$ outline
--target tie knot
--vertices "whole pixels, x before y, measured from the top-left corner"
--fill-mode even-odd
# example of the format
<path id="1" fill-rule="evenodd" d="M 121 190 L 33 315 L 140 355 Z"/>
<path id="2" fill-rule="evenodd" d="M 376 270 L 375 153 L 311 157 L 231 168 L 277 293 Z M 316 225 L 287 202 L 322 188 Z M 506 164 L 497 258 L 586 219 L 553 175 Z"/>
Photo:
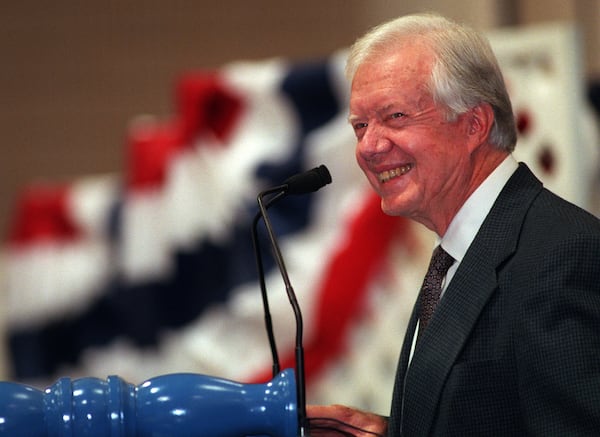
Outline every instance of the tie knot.
<path id="1" fill-rule="evenodd" d="M 433 275 L 442 277 L 445 276 L 448 270 L 452 265 L 455 261 L 453 257 L 449 254 L 439 245 L 434 249 L 430 264 L 429 271 Z"/>

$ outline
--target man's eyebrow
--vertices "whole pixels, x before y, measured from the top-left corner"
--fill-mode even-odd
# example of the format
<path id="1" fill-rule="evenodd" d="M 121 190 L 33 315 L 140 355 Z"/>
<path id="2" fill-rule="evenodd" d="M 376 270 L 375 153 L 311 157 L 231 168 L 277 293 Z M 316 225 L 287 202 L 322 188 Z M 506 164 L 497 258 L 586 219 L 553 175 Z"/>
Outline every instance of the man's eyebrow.
<path id="1" fill-rule="evenodd" d="M 399 105 L 397 102 L 393 102 L 385 105 L 379 109 L 375 110 L 375 113 L 380 116 L 383 114 L 385 114 L 391 110 L 394 110 L 398 112 L 403 112 L 405 111 L 400 111 L 397 109 Z M 347 117 L 348 122 L 352 123 L 352 122 L 365 118 L 355 114 L 349 114 L 348 119 Z"/>
<path id="2" fill-rule="evenodd" d="M 360 117 L 358 115 L 350 114 L 347 118 L 348 123 L 352 124 L 354 122 L 360 119 Z"/>
<path id="3" fill-rule="evenodd" d="M 394 102 L 395 103 L 390 103 L 382 107 L 379 111 L 380 112 L 384 112 L 389 110 L 395 107 L 396 106 L 398 106 L 398 104 Z"/>

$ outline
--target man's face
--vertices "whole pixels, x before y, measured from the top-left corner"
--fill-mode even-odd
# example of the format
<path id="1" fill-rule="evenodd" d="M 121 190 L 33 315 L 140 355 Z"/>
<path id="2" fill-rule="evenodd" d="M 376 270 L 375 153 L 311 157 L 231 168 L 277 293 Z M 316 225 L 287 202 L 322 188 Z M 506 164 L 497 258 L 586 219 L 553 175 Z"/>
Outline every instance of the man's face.
<path id="1" fill-rule="evenodd" d="M 357 136 L 356 159 L 372 186 L 382 199 L 382 208 L 387 214 L 406 216 L 414 219 L 433 229 L 432 223 L 437 221 L 440 214 L 451 218 L 462 205 L 472 169 L 466 139 L 468 128 L 467 118 L 460 115 L 456 121 L 448 122 L 442 109 L 435 105 L 427 85 L 434 59 L 421 44 L 407 45 L 386 55 L 369 59 L 358 68 L 352 83 L 349 120 Z"/>

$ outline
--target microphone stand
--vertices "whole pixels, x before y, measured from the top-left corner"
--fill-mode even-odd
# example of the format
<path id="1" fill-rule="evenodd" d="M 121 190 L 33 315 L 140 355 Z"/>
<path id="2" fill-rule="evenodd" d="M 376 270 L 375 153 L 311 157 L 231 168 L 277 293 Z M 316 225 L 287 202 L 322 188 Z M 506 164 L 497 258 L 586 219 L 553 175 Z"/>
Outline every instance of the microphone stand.
<path id="1" fill-rule="evenodd" d="M 290 281 L 280 249 L 267 212 L 268 207 L 286 195 L 305 194 L 316 191 L 331 182 L 331 176 L 326 166 L 322 165 L 310 170 L 290 177 L 281 185 L 265 190 L 258 194 L 257 199 L 259 211 L 253 219 L 252 236 L 265 316 L 265 323 L 273 360 L 273 378 L 280 372 L 280 366 L 269 307 L 264 274 L 264 269 L 257 236 L 257 223 L 262 216 L 272 248 L 274 257 L 285 285 L 287 295 L 293 311 L 296 323 L 295 350 L 296 371 L 295 376 L 297 401 L 299 436 L 308 436 L 309 430 L 306 414 L 305 378 L 303 338 L 303 323 L 301 311 L 294 291 Z M 265 196 L 272 196 L 265 200 Z"/>
<path id="2" fill-rule="evenodd" d="M 280 362 L 277 350 L 269 304 L 265 281 L 265 276 L 260 247 L 258 240 L 258 235 L 257 226 L 259 221 L 263 214 L 261 211 L 257 212 L 253 220 L 252 229 L 252 239 L 259 280 L 260 287 L 263 306 L 265 325 L 272 358 L 272 376 L 275 377 L 280 371 Z M 274 203 L 281 198 L 285 196 L 284 186 L 280 186 L 268 191 L 270 193 L 261 193 L 258 197 L 274 192 L 278 193 L 271 197 L 263 206 L 264 210 L 268 209 Z"/>
<path id="3" fill-rule="evenodd" d="M 294 291 L 289 278 L 283 257 L 280 250 L 268 215 L 266 211 L 268 207 L 278 199 L 284 196 L 287 185 L 282 185 L 262 192 L 258 195 L 257 200 L 273 251 L 273 254 L 286 288 L 286 292 L 294 314 L 296 324 L 295 347 L 297 396 L 298 419 L 300 430 L 300 436 L 307 436 L 306 415 L 306 402 L 304 368 L 303 327 L 303 321 L 301 311 Z M 266 287 L 264 284 L 264 274 L 261 280 L 261 292 L 264 288 L 263 301 L 268 306 L 266 299 Z M 265 321 L 271 327 L 270 315 L 265 310 Z M 265 195 L 277 193 L 266 202 L 263 201 Z M 269 335 L 269 340 L 273 346 L 275 342 L 271 331 Z M 279 363 L 278 358 L 274 362 L 274 373 L 276 366 L 279 372 Z M 260 271 L 262 271 L 262 262 L 258 262 Z M 274 355 L 278 355 L 275 350 Z"/>

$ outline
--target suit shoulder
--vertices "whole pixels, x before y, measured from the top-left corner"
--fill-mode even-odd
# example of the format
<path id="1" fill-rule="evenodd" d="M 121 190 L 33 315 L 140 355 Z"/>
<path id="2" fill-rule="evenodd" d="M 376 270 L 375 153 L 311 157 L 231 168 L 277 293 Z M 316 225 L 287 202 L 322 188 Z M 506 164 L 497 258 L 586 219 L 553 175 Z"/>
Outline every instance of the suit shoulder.
<path id="1" fill-rule="evenodd" d="M 544 232 L 550 232 L 555 231 L 556 233 L 547 235 L 548 239 L 558 235 L 571 234 L 586 234 L 600 236 L 600 219 L 582 208 L 562 198 L 550 191 L 544 188 L 531 205 L 526 217 L 525 224 L 532 222 Z"/>

